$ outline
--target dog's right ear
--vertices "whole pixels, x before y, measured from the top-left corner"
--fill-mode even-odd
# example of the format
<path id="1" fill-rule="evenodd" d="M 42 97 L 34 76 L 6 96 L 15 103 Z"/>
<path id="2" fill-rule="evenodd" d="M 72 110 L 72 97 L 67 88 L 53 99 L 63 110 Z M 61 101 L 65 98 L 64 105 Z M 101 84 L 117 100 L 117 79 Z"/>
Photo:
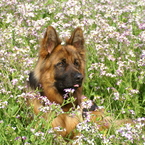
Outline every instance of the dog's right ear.
<path id="1" fill-rule="evenodd" d="M 45 58 L 48 54 L 52 54 L 51 53 L 56 46 L 60 44 L 61 44 L 61 42 L 58 36 L 56 31 L 52 26 L 48 26 L 48 27 L 44 35 L 44 38 L 42 40 L 40 52 L 40 57 Z"/>

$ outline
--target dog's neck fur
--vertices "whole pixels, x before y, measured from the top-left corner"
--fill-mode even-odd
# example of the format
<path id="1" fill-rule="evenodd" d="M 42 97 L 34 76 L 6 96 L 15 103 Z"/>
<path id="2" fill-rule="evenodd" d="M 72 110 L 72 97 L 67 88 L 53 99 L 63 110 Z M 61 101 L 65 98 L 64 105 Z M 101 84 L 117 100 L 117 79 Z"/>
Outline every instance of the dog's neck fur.
<path id="1" fill-rule="evenodd" d="M 70 108 L 74 109 L 78 106 L 80 106 L 81 102 L 82 87 L 77 88 L 72 95 L 73 98 L 74 96 L 75 100 L 76 101 L 68 103 L 67 102 L 67 100 L 69 100 L 64 98 L 64 94 L 61 93 L 61 94 L 54 88 L 54 90 L 51 89 L 51 91 L 47 91 L 45 94 L 45 89 L 41 87 L 41 89 L 39 89 L 43 91 L 40 91 L 40 93 L 42 96 L 47 96 L 48 100 L 52 102 L 54 102 L 61 105 L 66 103 L 67 103 L 66 105 L 62 106 L 63 111 L 66 112 L 70 110 Z M 56 90 L 57 92 L 57 95 L 55 99 L 51 97 L 51 94 L 52 96 L 54 91 L 56 94 Z"/>

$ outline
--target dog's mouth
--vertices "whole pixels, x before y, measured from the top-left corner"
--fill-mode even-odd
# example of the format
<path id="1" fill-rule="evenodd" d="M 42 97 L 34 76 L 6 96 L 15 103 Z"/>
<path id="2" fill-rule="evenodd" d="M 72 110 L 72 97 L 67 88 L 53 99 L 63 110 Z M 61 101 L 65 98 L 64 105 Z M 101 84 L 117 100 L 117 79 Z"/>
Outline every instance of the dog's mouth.
<path id="1" fill-rule="evenodd" d="M 70 87 L 66 87 L 69 88 L 75 89 L 80 87 L 82 85 L 78 84 L 76 84 Z"/>
<path id="2" fill-rule="evenodd" d="M 56 81 L 54 85 L 55 85 L 56 88 L 60 94 L 61 95 L 66 99 L 66 98 L 70 98 L 70 97 L 74 96 L 74 94 L 78 88 L 80 88 L 82 85 L 82 81 L 78 82 L 74 81 L 76 82 L 65 81 L 59 80 L 57 81 Z"/>
<path id="3" fill-rule="evenodd" d="M 60 91 L 64 91 L 66 89 L 75 89 L 75 90 L 80 87 L 81 87 L 82 83 L 76 83 L 72 84 L 60 82 L 56 82 L 55 84 L 56 88 Z"/>

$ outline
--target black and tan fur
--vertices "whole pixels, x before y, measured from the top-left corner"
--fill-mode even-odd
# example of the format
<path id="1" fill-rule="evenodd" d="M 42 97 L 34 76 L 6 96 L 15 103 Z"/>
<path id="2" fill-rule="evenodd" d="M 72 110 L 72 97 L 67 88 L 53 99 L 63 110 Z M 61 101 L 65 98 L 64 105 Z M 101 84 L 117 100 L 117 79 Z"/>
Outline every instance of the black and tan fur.
<path id="1" fill-rule="evenodd" d="M 75 101 L 66 105 L 62 106 L 63 111 L 66 112 L 70 110 L 73 106 L 77 107 L 78 105 L 81 108 L 82 96 L 82 83 L 85 76 L 85 56 L 84 41 L 83 32 L 81 28 L 76 28 L 73 32 L 70 38 L 66 41 L 66 45 L 61 45 L 61 40 L 60 40 L 56 31 L 53 27 L 49 26 L 46 31 L 42 40 L 40 49 L 39 53 L 39 57 L 36 66 L 29 76 L 29 83 L 32 89 L 41 88 L 41 95 L 46 96 L 49 101 L 62 105 L 65 100 L 64 95 L 65 94 L 64 89 L 70 88 L 75 90 L 72 95 L 75 99 Z M 59 126 L 65 128 L 65 131 L 57 132 L 65 137 L 72 133 L 70 138 L 74 138 L 77 134 L 74 133 L 74 128 L 75 130 L 77 124 L 83 120 L 82 115 L 71 116 L 64 113 L 56 117 L 52 122 L 52 127 L 54 128 Z M 98 123 L 100 126 L 99 130 L 106 129 L 112 126 L 113 119 L 110 117 L 104 117 L 104 112 L 102 109 L 98 109 L 96 105 L 94 108 L 87 109 L 80 109 L 83 115 L 85 112 L 89 112 L 92 114 L 91 121 Z M 34 106 L 34 110 L 35 114 L 39 114 L 39 107 L 44 105 L 37 99 L 32 99 L 28 102 Z M 118 121 L 114 121 L 114 124 L 118 125 L 119 124 L 129 122 L 133 122 L 130 120 L 122 120 Z M 48 114 L 45 114 L 45 118 L 49 118 Z"/>

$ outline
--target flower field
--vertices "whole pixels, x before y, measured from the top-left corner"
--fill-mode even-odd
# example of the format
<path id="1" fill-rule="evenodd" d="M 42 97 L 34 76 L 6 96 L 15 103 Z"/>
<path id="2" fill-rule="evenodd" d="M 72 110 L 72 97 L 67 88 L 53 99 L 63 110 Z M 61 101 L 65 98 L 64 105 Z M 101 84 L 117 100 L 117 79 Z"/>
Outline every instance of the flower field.
<path id="1" fill-rule="evenodd" d="M 27 86 L 28 75 L 33 69 L 37 60 L 38 55 L 39 43 L 44 34 L 46 27 L 50 25 L 55 28 L 63 40 L 71 35 L 71 30 L 79 26 L 84 30 L 85 46 L 87 53 L 87 58 L 86 77 L 84 83 L 84 88 L 83 92 L 85 96 L 94 100 L 98 106 L 105 108 L 107 114 L 111 116 L 115 116 L 116 119 L 129 118 L 137 120 L 138 123 L 134 126 L 127 124 L 115 130 L 103 131 L 98 131 L 96 127 L 91 124 L 87 124 L 83 122 L 78 125 L 78 129 L 82 134 L 75 140 L 69 142 L 73 144 L 84 145 L 145 145 L 145 127 L 143 126 L 145 121 L 145 0 L 124 0 L 120 1 L 116 0 L 57 0 L 54 1 L 50 0 L 23 0 L 1 0 L 0 5 L 1 9 L 0 20 L 0 33 L 1 37 L 0 44 L 0 126 L 0 145 L 48 145 L 52 144 L 57 145 L 62 145 L 69 144 L 64 141 L 61 136 L 56 136 L 51 127 L 51 124 L 38 116 L 35 116 L 33 120 L 32 119 L 33 113 L 31 108 L 26 105 L 26 96 L 31 96 L 36 95 L 30 92 L 26 92 Z M 56 106 L 52 103 L 52 108 L 56 110 L 56 112 L 61 112 L 60 106 Z M 47 124 L 44 128 L 43 124 Z"/>

